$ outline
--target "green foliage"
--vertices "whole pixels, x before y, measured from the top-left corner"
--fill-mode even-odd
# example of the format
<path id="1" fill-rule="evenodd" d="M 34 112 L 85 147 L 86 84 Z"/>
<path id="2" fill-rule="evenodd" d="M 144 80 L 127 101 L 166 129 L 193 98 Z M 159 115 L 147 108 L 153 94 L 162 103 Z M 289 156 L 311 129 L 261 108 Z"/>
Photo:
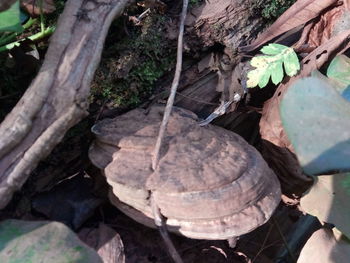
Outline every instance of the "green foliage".
<path id="1" fill-rule="evenodd" d="M 324 79 L 313 77 L 309 77 L 298 81 L 292 86 L 288 90 L 284 96 L 281 105 L 281 117 L 284 128 L 294 148 L 300 163 L 307 174 L 323 174 L 334 171 L 350 171 L 350 103 L 346 100 Z"/>
<path id="2" fill-rule="evenodd" d="M 270 20 L 274 20 L 278 18 L 280 16 L 293 4 L 294 4 L 296 0 L 266 0 L 268 1 L 264 1 L 264 6 L 262 10 L 262 16 L 267 19 Z"/>
<path id="3" fill-rule="evenodd" d="M 350 102 L 347 97 L 350 82 L 348 73 L 350 69 L 349 59 L 344 56 L 339 56 L 332 61 L 328 69 L 327 73 L 330 78 L 325 77 L 320 73 L 313 73 L 313 77 L 305 78 L 298 81 L 291 86 L 285 94 L 281 103 L 281 117 L 284 128 L 295 150 L 299 160 L 304 170 L 310 174 L 319 174 L 334 171 L 350 171 Z"/>
<path id="4" fill-rule="evenodd" d="M 273 83 L 276 85 L 282 81 L 284 75 L 283 68 L 284 64 L 285 73 L 289 76 L 295 76 L 300 68 L 298 57 L 292 48 L 278 44 L 269 44 L 269 45 L 262 47 L 261 52 L 266 55 L 257 56 L 252 59 L 250 63 L 255 69 L 250 71 L 247 75 L 248 79 L 247 83 L 247 87 L 251 88 L 259 85 L 260 89 L 264 87 L 268 84 L 270 77 L 271 77 Z"/>
<path id="5" fill-rule="evenodd" d="M 21 43 L 28 39 L 37 42 L 41 39 L 45 38 L 49 36 L 53 33 L 55 29 L 55 24 L 45 28 L 45 22 L 46 18 L 42 13 L 40 16 L 40 20 L 30 18 L 22 27 L 21 20 L 25 21 L 29 16 L 19 9 L 19 0 L 12 5 L 10 9 L 0 13 L 0 32 L 4 32 L 0 36 L 0 52 L 4 52 L 13 48 L 21 45 Z M 57 10 L 53 13 L 57 15 Z M 63 1 L 59 1 L 56 3 L 60 3 Z M 40 28 L 40 30 L 36 29 Z"/>
<path id="6" fill-rule="evenodd" d="M 21 27 L 20 14 L 19 1 L 16 1 L 10 8 L 2 12 L 0 12 L 0 32 L 22 32 L 23 30 L 22 25 Z"/>
<path id="7" fill-rule="evenodd" d="M 86 263 L 100 263 L 102 261 L 98 254 L 91 248 L 86 245 L 67 227 L 61 223 L 55 222 L 42 222 L 38 221 L 34 222 L 29 222 L 17 220 L 5 220 L 0 225 L 0 257 L 2 263 L 31 262 L 42 262 L 63 263 L 77 262 Z"/>
<path id="8" fill-rule="evenodd" d="M 334 224 L 345 236 L 350 237 L 350 229 L 349 225 L 350 215 L 349 205 L 350 199 L 350 173 L 338 174 L 342 172 L 350 172 L 350 101 L 347 93 L 350 83 L 350 59 L 342 54 L 333 59 L 328 68 L 327 73 L 328 78 L 317 71 L 313 72 L 311 77 L 298 80 L 288 89 L 281 102 L 280 111 L 283 126 L 292 144 L 303 170 L 308 174 L 321 174 L 338 173 L 332 176 L 328 175 L 314 177 L 316 182 L 312 188 L 301 200 L 301 207 L 308 213 L 318 217 L 322 221 Z"/>
<path id="9" fill-rule="evenodd" d="M 327 75 L 332 84 L 338 91 L 344 97 L 350 101 L 349 90 L 350 92 L 350 58 L 344 55 L 340 55 L 336 57 L 335 57 L 330 64 L 327 70 Z"/>

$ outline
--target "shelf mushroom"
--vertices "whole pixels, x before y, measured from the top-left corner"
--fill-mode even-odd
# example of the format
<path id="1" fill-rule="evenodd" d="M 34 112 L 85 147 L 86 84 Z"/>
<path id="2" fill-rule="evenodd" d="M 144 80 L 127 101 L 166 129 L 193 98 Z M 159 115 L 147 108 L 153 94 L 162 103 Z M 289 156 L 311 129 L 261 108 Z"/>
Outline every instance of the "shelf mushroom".
<path id="1" fill-rule="evenodd" d="M 152 154 L 165 107 L 155 105 L 147 112 L 142 109 L 136 109 L 115 118 L 102 120 L 91 128 L 97 138 L 90 147 L 89 156 L 94 165 L 103 170 L 108 182 L 111 186 L 110 199 L 112 203 L 127 215 L 146 226 L 155 227 L 151 206 L 151 196 L 165 218 L 168 230 L 194 239 L 228 239 L 250 232 L 267 221 L 279 203 L 281 194 L 279 182 L 276 176 L 263 159 L 258 151 L 237 134 L 213 125 L 199 127 L 197 116 L 190 111 L 174 107 L 168 124 L 165 140 L 161 150 L 159 166 L 154 172 L 151 167 Z"/>

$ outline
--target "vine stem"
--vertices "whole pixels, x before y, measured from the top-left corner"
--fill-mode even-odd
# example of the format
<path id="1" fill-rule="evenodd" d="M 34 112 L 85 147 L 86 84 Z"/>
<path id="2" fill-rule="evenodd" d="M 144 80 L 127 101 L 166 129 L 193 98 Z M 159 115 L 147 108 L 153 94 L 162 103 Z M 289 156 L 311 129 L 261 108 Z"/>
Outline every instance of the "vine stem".
<path id="1" fill-rule="evenodd" d="M 179 83 L 182 68 L 183 50 L 183 41 L 184 27 L 186 16 L 188 5 L 188 0 L 183 0 L 183 4 L 180 22 L 179 32 L 178 39 L 177 56 L 177 60 L 174 78 L 172 84 L 170 94 L 166 105 L 162 122 L 160 128 L 155 147 L 153 154 L 152 163 L 152 169 L 156 171 L 159 161 L 160 151 L 163 139 L 164 138 L 167 126 L 172 109 L 177 90 Z"/>
<path id="2" fill-rule="evenodd" d="M 158 206 L 155 201 L 153 195 L 151 197 L 151 203 L 152 211 L 154 218 L 155 225 L 156 225 L 166 246 L 171 257 L 175 263 L 183 263 L 183 261 L 180 256 L 175 247 L 170 237 L 163 217 Z"/>

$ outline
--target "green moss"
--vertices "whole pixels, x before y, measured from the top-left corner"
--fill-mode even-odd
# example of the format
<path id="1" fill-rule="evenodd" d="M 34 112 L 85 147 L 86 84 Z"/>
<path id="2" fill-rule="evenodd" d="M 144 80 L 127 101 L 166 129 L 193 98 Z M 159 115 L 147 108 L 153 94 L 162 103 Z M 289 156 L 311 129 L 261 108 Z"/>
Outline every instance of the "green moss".
<path id="1" fill-rule="evenodd" d="M 167 21 L 167 17 L 153 13 L 145 18 L 141 27 L 132 27 L 128 35 L 118 36 L 118 38 L 110 36 L 103 54 L 102 62 L 96 74 L 92 87 L 92 100 L 106 100 L 115 107 L 119 106 L 124 107 L 135 106 L 151 94 L 155 86 L 156 81 L 167 72 L 172 69 L 175 64 L 176 49 L 175 48 L 176 41 L 170 41 L 164 32 L 166 32 L 165 26 Z M 118 21 L 114 24 L 114 28 L 125 32 L 125 25 Z M 115 39 L 115 43 L 111 43 L 111 39 Z"/>
<path id="2" fill-rule="evenodd" d="M 275 20 L 287 10 L 291 5 L 295 3 L 296 0 L 265 0 L 262 8 L 262 12 L 261 12 L 263 17 L 269 20 Z"/>
<path id="3" fill-rule="evenodd" d="M 193 7 L 197 6 L 205 0 L 189 0 L 189 6 L 190 8 Z"/>

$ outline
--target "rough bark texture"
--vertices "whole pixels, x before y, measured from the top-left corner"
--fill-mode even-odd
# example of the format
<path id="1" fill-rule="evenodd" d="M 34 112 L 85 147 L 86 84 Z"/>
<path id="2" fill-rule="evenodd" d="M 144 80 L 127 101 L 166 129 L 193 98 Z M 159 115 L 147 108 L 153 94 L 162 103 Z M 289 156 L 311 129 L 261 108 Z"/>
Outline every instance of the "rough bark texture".
<path id="1" fill-rule="evenodd" d="M 31 172 L 35 168 L 39 161 L 48 155 L 53 148 L 62 138 L 67 130 L 87 115 L 87 100 L 90 90 L 90 84 L 99 61 L 105 38 L 109 27 L 114 17 L 122 12 L 128 0 L 71 0 L 66 3 L 65 9 L 59 20 L 57 29 L 51 40 L 50 46 L 45 58 L 43 66 L 31 85 L 16 106 L 1 124 L 0 129 L 1 138 L 0 143 L 0 209 L 5 207 L 11 199 L 13 193 L 21 187 Z"/>
<path id="2" fill-rule="evenodd" d="M 256 36 L 265 26 L 263 19 L 257 11 L 264 3 L 260 0 L 212 0 L 210 1 L 206 1 L 206 4 L 193 9 L 186 22 L 188 29 L 188 36 L 187 40 L 190 47 L 193 48 L 196 44 L 199 49 L 211 46 L 217 43 L 224 45 L 228 49 L 228 53 L 236 53 L 238 46 L 246 44 L 256 37 Z"/>

